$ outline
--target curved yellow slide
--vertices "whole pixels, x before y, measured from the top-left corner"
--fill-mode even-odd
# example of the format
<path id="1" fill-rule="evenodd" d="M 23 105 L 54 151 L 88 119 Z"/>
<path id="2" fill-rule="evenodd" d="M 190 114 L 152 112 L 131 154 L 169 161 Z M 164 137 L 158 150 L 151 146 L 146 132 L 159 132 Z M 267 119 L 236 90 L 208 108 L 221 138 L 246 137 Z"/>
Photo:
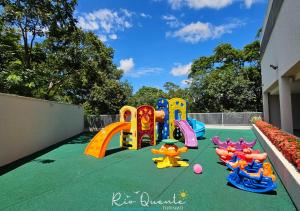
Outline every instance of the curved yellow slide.
<path id="1" fill-rule="evenodd" d="M 131 126 L 131 122 L 117 122 L 109 125 L 104 128 L 97 133 L 93 138 L 88 145 L 85 150 L 85 154 L 93 156 L 97 158 L 102 158 L 105 156 L 105 152 L 108 144 L 113 136 L 117 133 L 123 130 L 129 131 Z"/>

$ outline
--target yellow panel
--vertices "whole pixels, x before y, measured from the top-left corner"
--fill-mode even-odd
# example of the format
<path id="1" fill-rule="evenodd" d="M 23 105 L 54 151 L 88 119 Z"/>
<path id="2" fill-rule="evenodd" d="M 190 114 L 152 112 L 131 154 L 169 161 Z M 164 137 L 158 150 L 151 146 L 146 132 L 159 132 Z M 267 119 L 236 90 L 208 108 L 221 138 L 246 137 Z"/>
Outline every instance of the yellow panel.
<path id="1" fill-rule="evenodd" d="M 171 139 L 175 137 L 173 137 L 173 132 L 175 128 L 174 124 L 175 116 L 175 111 L 178 110 L 180 111 L 181 115 L 181 120 L 185 120 L 187 119 L 186 108 L 186 102 L 184 99 L 178 98 L 173 98 L 169 100 L 168 99 L 169 105 L 169 136 Z"/>
<path id="2" fill-rule="evenodd" d="M 156 115 L 154 115 L 154 132 L 153 136 L 154 134 L 154 139 L 153 146 L 157 145 L 156 144 Z M 154 111 L 155 113 L 155 110 Z"/>
<path id="3" fill-rule="evenodd" d="M 130 131 L 132 134 L 132 142 L 131 140 L 132 147 L 127 148 L 130 149 L 137 150 L 137 109 L 135 107 L 129 106 L 123 106 L 120 110 L 120 122 L 125 122 L 124 115 L 126 111 L 130 111 L 131 115 L 131 127 Z M 120 137 L 120 147 L 123 147 L 123 132 L 121 132 Z"/>

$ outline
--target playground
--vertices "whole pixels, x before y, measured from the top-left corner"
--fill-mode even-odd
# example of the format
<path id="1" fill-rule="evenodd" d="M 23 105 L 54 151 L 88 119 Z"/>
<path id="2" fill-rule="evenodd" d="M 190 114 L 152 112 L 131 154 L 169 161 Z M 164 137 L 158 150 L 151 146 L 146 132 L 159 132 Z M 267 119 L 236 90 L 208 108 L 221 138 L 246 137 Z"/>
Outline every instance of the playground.
<path id="1" fill-rule="evenodd" d="M 157 111 L 152 106 L 146 105 L 142 105 L 137 108 L 129 106 L 123 106 L 120 110 L 120 122 L 116 122 L 108 125 L 97 133 L 91 141 L 85 150 L 85 154 L 99 158 L 103 158 L 108 145 L 111 140 L 113 135 L 120 132 L 120 147 L 124 149 L 137 150 L 141 148 L 143 140 L 147 137 L 150 141 L 149 145 L 153 146 L 157 144 L 155 142 L 170 138 L 174 140 L 174 138 L 177 140 L 183 138 L 186 146 L 190 148 L 198 148 L 198 139 L 204 138 L 205 130 L 205 126 L 203 123 L 191 118 L 187 118 L 187 104 L 185 100 L 180 98 L 173 98 L 169 100 L 162 98 L 157 100 Z"/>
<path id="2" fill-rule="evenodd" d="M 114 136 L 108 147 L 106 156 L 102 159 L 96 159 L 91 156 L 87 156 L 82 153 L 95 133 L 86 133 L 68 140 L 62 145 L 31 160 L 0 177 L 1 196 L 0 201 L 0 210 L 68 210 L 76 208 L 78 210 L 162 210 L 162 205 L 155 205 L 143 208 L 134 192 L 147 192 L 152 201 L 165 200 L 173 200 L 172 195 L 176 194 L 176 200 L 184 200 L 183 210 L 229 210 L 233 209 L 246 210 L 296 210 L 279 178 L 277 182 L 277 189 L 273 192 L 260 194 L 243 191 L 229 185 L 226 180 L 229 171 L 220 163 L 213 144 L 210 140 L 213 136 L 219 136 L 222 140 L 230 136 L 234 141 L 242 137 L 250 141 L 256 137 L 251 130 L 233 130 L 207 129 L 205 139 L 199 142 L 198 149 L 194 149 L 182 154 L 182 158 L 188 160 L 190 167 L 158 169 L 152 161 L 153 155 L 150 150 L 153 147 L 144 147 L 139 150 L 129 150 L 119 151 L 119 133 Z M 126 195 L 131 196 L 130 200 L 137 200 L 136 203 L 120 206 L 112 205 L 113 193 L 122 193 L 122 200 L 126 199 Z M 204 172 L 200 175 L 194 174 L 191 166 L 195 163 L 201 163 Z M 263 150 L 258 142 L 253 148 Z M 183 146 L 182 142 L 177 146 Z M 177 197 L 182 193 L 181 198 Z M 154 148 L 159 148 L 160 144 Z"/>
<path id="3" fill-rule="evenodd" d="M 220 0 L 204 0 L 92 1 L 74 0 L 20 1 L 6 0 L 0 2 L 0 59 L 0 210 L 42 211 L 51 210 L 175 211 L 222 210 L 292 211 L 300 209 L 300 70 L 299 19 L 300 1 Z"/>
<path id="4" fill-rule="evenodd" d="M 216 128 L 206 128 L 205 124 L 187 116 L 187 103 L 184 99 L 178 98 L 167 99 L 159 98 L 155 108 L 149 105 L 142 105 L 137 107 L 123 106 L 120 110 L 120 120 L 109 124 L 97 132 L 85 132 L 29 156 L 14 163 L 1 170 L 0 185 L 2 189 L 0 200 L 0 210 L 64 210 L 76 208 L 82 210 L 144 210 L 199 210 L 199 206 L 205 210 L 229 210 L 233 207 L 244 210 L 296 210 L 295 206 L 277 174 L 274 172 L 267 153 L 263 149 L 252 130 L 243 128 L 232 129 Z"/>

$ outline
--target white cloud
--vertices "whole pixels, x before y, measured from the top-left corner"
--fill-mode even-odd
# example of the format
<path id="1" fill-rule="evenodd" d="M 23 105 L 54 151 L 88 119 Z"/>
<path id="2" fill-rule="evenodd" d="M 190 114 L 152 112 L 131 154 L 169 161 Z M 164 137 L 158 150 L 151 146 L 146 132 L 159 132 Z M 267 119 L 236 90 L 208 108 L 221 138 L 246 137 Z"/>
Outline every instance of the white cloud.
<path id="1" fill-rule="evenodd" d="M 129 59 L 124 59 L 120 60 L 120 66 L 117 68 L 123 70 L 124 73 L 126 73 L 133 69 L 134 67 L 134 63 L 133 58 L 127 58 Z"/>
<path id="2" fill-rule="evenodd" d="M 89 20 L 91 21 L 86 21 L 85 18 L 81 17 L 79 17 L 78 21 L 78 25 L 82 28 L 86 30 L 98 30 L 99 28 L 99 24 L 95 21 Z"/>
<path id="3" fill-rule="evenodd" d="M 140 16 L 144 18 L 152 18 L 152 16 L 144 13 L 140 13 Z"/>
<path id="4" fill-rule="evenodd" d="M 161 72 L 162 72 L 163 69 L 159 67 L 143 67 L 145 68 L 141 68 L 135 71 L 130 73 L 129 76 L 136 78 L 146 75 L 151 74 L 157 74 Z"/>
<path id="5" fill-rule="evenodd" d="M 109 37 L 111 40 L 115 40 L 119 37 L 115 34 L 110 34 Z"/>
<path id="6" fill-rule="evenodd" d="M 168 0 L 168 2 L 170 5 L 172 9 L 178 9 L 184 6 L 186 6 L 192 9 L 199 9 L 206 8 L 219 9 L 227 6 L 231 4 L 232 4 L 233 0 Z"/>
<path id="7" fill-rule="evenodd" d="M 78 26 L 85 30 L 97 31 L 95 32 L 102 35 L 100 36 L 106 36 L 106 38 L 114 39 L 118 38 L 117 37 L 116 33 L 132 27 L 133 25 L 131 19 L 131 17 L 134 13 L 126 9 L 120 9 L 119 11 L 115 11 L 108 9 L 100 9 L 98 10 L 84 14 L 78 17 Z"/>
<path id="8" fill-rule="evenodd" d="M 133 58 L 127 58 L 129 59 L 124 59 L 120 60 L 120 66 L 117 68 L 124 71 L 123 72 L 128 76 L 134 78 L 138 78 L 145 75 L 154 74 L 159 74 L 163 69 L 159 67 L 143 67 L 138 69 L 134 69 L 135 64 Z"/>
<path id="9" fill-rule="evenodd" d="M 178 76 L 187 75 L 189 72 L 191 68 L 192 63 L 188 63 L 190 64 L 181 65 L 183 64 L 176 64 L 176 66 L 171 69 L 171 74 L 174 76 Z"/>
<path id="10" fill-rule="evenodd" d="M 210 8 L 214 9 L 218 9 L 223 8 L 232 4 L 233 0 L 186 0 L 188 7 L 195 9 Z"/>
<path id="11" fill-rule="evenodd" d="M 216 9 L 220 9 L 228 6 L 236 2 L 244 1 L 246 8 L 250 8 L 253 4 L 263 0 L 168 0 L 168 2 L 171 7 L 171 8 L 175 10 L 185 6 L 190 8 L 193 9 L 200 9 L 207 8 Z"/>
<path id="12" fill-rule="evenodd" d="M 172 9 L 179 9 L 181 7 L 185 0 L 168 0 L 168 2 L 171 6 Z"/>
<path id="13" fill-rule="evenodd" d="M 107 36 L 105 35 L 100 35 L 98 36 L 99 38 L 102 42 L 106 42 L 107 40 Z"/>
<path id="14" fill-rule="evenodd" d="M 135 13 L 130 11 L 126 9 L 120 9 L 120 11 L 124 13 L 124 15 L 128 17 L 133 17 L 131 16 L 135 14 Z"/>
<path id="15" fill-rule="evenodd" d="M 168 25 L 172 28 L 175 28 L 180 27 L 184 25 L 184 23 L 179 20 L 173 15 L 163 15 L 162 18 L 166 23 Z"/>
<path id="16" fill-rule="evenodd" d="M 257 0 L 244 0 L 244 5 L 245 3 L 246 8 L 249 8 L 247 9 L 251 8 L 251 6 L 255 3 L 259 1 Z"/>
<path id="17" fill-rule="evenodd" d="M 192 79 L 185 79 L 181 81 L 181 85 L 185 87 L 186 86 L 190 85 L 192 81 Z"/>
<path id="18" fill-rule="evenodd" d="M 196 43 L 210 39 L 215 39 L 220 37 L 224 34 L 231 33 L 233 29 L 241 26 L 245 24 L 244 23 L 238 20 L 234 20 L 232 23 L 220 25 L 216 26 L 210 23 L 204 23 L 199 21 L 197 22 L 188 24 L 177 30 L 172 32 L 167 32 L 165 36 L 170 37 L 179 38 L 179 39 L 189 43 Z"/>

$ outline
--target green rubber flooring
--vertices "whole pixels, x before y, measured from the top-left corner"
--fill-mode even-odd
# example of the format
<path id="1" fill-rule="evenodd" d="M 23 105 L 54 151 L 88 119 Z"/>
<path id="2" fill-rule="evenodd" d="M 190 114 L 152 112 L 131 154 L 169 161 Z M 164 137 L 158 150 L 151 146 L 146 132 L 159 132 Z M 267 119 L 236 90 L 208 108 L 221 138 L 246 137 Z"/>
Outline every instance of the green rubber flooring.
<path id="1" fill-rule="evenodd" d="M 190 167 L 186 167 L 162 169 L 157 169 L 151 159 L 156 156 L 150 153 L 150 146 L 137 151 L 124 150 L 118 152 L 119 136 L 115 136 L 109 146 L 108 155 L 103 159 L 85 156 L 83 152 L 90 139 L 94 134 L 85 133 L 72 139 L 67 143 L 24 164 L 15 169 L 0 176 L 0 210 L 127 210 L 244 210 L 296 210 L 289 196 L 281 182 L 277 180 L 278 187 L 275 191 L 268 194 L 262 194 L 252 193 L 240 190 L 227 184 L 226 177 L 229 173 L 225 166 L 220 164 L 210 139 L 213 136 L 217 135 L 224 139 L 229 137 L 236 141 L 240 136 L 252 141 L 255 137 L 251 130 L 229 130 L 207 129 L 205 140 L 201 140 L 198 149 L 191 149 L 181 157 L 188 160 Z M 200 163 L 203 167 L 203 174 L 197 175 L 193 173 L 192 166 L 196 163 Z M 258 143 L 255 149 L 262 149 Z M 182 192 L 187 194 L 179 196 Z"/>

